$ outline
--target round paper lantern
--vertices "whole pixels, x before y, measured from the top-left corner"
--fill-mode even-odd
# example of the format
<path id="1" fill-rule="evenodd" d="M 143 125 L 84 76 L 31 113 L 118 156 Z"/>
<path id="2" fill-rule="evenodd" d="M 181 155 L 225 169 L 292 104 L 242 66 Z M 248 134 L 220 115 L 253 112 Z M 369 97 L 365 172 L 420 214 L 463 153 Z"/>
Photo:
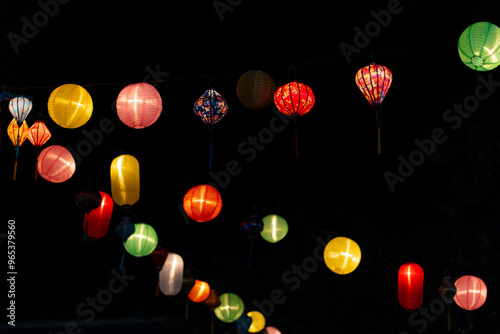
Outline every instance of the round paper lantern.
<path id="1" fill-rule="evenodd" d="M 466 275 L 461 277 L 455 282 L 456 292 L 454 299 L 457 305 L 463 309 L 468 310 L 473 310 L 477 309 L 482 306 L 485 302 L 487 297 L 487 288 L 484 282 L 480 278 L 470 275 Z"/>
<path id="2" fill-rule="evenodd" d="M 132 128 L 137 129 L 145 128 L 155 123 L 160 116 L 162 109 L 162 100 L 160 95 L 154 86 L 148 83 L 143 82 L 139 83 L 131 84 L 122 89 L 118 96 L 116 103 L 117 113 L 120 120 L 126 125 Z"/>
<path id="3" fill-rule="evenodd" d="M 421 266 L 413 262 L 409 262 L 402 265 L 399 270 L 398 275 L 398 297 L 400 305 L 408 311 L 414 311 L 421 306 L 423 298 L 423 294 L 424 272 Z"/>
<path id="4" fill-rule="evenodd" d="M 357 268 L 361 259 L 361 251 L 357 243 L 346 237 L 336 237 L 327 244 L 324 250 L 324 256 L 325 262 L 328 268 L 335 273 L 341 275 L 349 274 Z"/>
<path id="5" fill-rule="evenodd" d="M 199 185 L 192 188 L 185 194 L 183 201 L 183 206 L 186 213 L 190 218 L 198 222 L 207 222 L 217 217 L 222 208 L 222 200 L 220 194 L 213 186 L 206 184 L 202 185 Z"/>
<path id="6" fill-rule="evenodd" d="M 265 328 L 265 333 L 268 334 L 281 334 L 281 333 L 277 328 L 270 326 L 269 326 Z"/>
<path id="7" fill-rule="evenodd" d="M 114 201 L 121 206 L 130 206 L 134 204 L 139 200 L 140 192 L 140 178 L 139 163 L 136 158 L 128 154 L 124 154 L 117 157 L 112 161 L 110 170 L 111 180 L 111 194 Z"/>
<path id="8" fill-rule="evenodd" d="M 76 164 L 74 158 L 68 150 L 62 146 L 58 145 L 52 145 L 41 151 L 38 158 L 37 167 L 38 174 L 48 181 L 55 183 L 60 183 L 65 181 L 72 177 L 76 169 Z"/>
<path id="9" fill-rule="evenodd" d="M 287 222 L 284 218 L 280 216 L 275 214 L 265 216 L 262 220 L 263 222 L 263 228 L 261 232 L 261 236 L 267 241 L 271 243 L 276 243 L 284 238 L 288 232 L 288 226 Z"/>
<path id="10" fill-rule="evenodd" d="M 167 296 L 173 296 L 178 294 L 182 289 L 183 278 L 184 272 L 184 264 L 183 260 L 181 256 L 175 253 L 170 252 L 167 257 L 163 266 L 159 273 L 159 287 L 162 293 Z"/>
<path id="11" fill-rule="evenodd" d="M 247 314 L 252 320 L 252 322 L 248 331 L 251 333 L 257 333 L 263 330 L 265 326 L 266 321 L 264 315 L 261 313 L 257 311 L 252 311 L 247 313 Z"/>
<path id="12" fill-rule="evenodd" d="M 54 89 L 49 97 L 48 106 L 49 115 L 55 123 L 64 128 L 77 128 L 85 124 L 91 118 L 93 107 L 93 103 L 90 94 L 81 86 L 73 84 L 65 84 Z"/>
<path id="13" fill-rule="evenodd" d="M 280 112 L 286 115 L 294 117 L 306 114 L 311 110 L 315 102 L 315 97 L 310 87 L 297 81 L 293 81 L 278 88 L 274 95 L 274 101 L 276 106 Z"/>
<path id="14" fill-rule="evenodd" d="M 236 88 L 237 95 L 241 103 L 249 109 L 258 110 L 266 107 L 273 102 L 273 97 L 276 90 L 276 85 L 274 80 L 271 75 L 263 71 L 257 70 L 250 70 L 243 74 L 238 80 Z"/>
<path id="15" fill-rule="evenodd" d="M 152 253 L 155 249 L 158 243 L 158 237 L 156 232 L 153 227 L 147 224 L 143 223 L 135 223 L 135 232 L 131 235 L 127 239 L 124 244 L 126 251 L 130 254 L 136 257 L 141 257 L 146 256 Z"/>
<path id="16" fill-rule="evenodd" d="M 244 310 L 244 304 L 240 297 L 233 293 L 225 293 L 219 296 L 220 301 L 220 305 L 214 309 L 214 313 L 219 320 L 226 323 L 230 323 L 234 322 L 243 314 Z"/>
<path id="17" fill-rule="evenodd" d="M 93 240 L 97 240 L 103 237 L 107 233 L 112 215 L 113 208 L 114 204 L 112 197 L 108 194 L 99 190 L 101 197 L 101 202 L 99 206 L 88 213 L 85 213 L 84 225 L 83 227 L 86 232 L 87 237 Z"/>
<path id="18" fill-rule="evenodd" d="M 32 108 L 32 103 L 28 98 L 24 97 L 20 96 L 22 97 L 16 97 L 10 100 L 9 105 L 9 109 L 12 115 L 16 121 L 18 123 L 22 123 L 26 118 L 30 112 Z"/>
<path id="19" fill-rule="evenodd" d="M 466 28 L 460 36 L 458 42 L 458 51 L 460 58 L 465 65 L 474 70 L 479 71 L 488 71 L 493 69 L 500 65 L 500 28 L 493 24 L 488 22 L 477 22 Z"/>
<path id="20" fill-rule="evenodd" d="M 195 282 L 188 295 L 188 298 L 192 301 L 196 303 L 200 303 L 203 302 L 209 297 L 210 293 L 210 287 L 208 283 L 200 280 L 195 280 Z"/>

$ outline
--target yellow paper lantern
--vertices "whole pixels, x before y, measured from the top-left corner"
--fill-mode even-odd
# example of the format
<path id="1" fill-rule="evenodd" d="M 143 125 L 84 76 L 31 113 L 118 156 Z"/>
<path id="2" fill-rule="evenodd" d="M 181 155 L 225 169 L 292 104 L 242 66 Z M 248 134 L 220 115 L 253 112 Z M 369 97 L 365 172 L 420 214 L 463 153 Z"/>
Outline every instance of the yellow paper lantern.
<path id="1" fill-rule="evenodd" d="M 324 257 L 327 267 L 335 273 L 342 275 L 348 274 L 355 270 L 359 264 L 361 259 L 361 251 L 357 243 L 346 237 L 337 237 L 330 241 L 325 248 L 324 253 Z"/>
<path id="2" fill-rule="evenodd" d="M 262 109 L 272 103 L 276 89 L 276 85 L 274 80 L 271 75 L 263 71 L 257 70 L 250 70 L 242 75 L 238 80 L 236 88 L 237 95 L 242 104 L 250 109 L 257 110 Z"/>
<path id="3" fill-rule="evenodd" d="M 261 313 L 257 311 L 252 311 L 247 313 L 247 314 L 252 320 L 252 322 L 248 330 L 251 333 L 257 333 L 263 330 L 265 326 L 266 321 L 264 315 Z"/>
<path id="4" fill-rule="evenodd" d="M 139 200 L 140 190 L 140 182 L 139 163 L 135 157 L 125 154 L 117 157 L 112 161 L 110 170 L 111 178 L 111 188 L 113 200 L 120 206 L 130 206 L 134 204 Z"/>
<path id="5" fill-rule="evenodd" d="M 65 84 L 53 90 L 48 101 L 48 107 L 49 115 L 55 123 L 64 128 L 77 128 L 85 124 L 91 118 L 93 107 L 93 103 L 90 94 L 81 86 L 73 84 Z"/>

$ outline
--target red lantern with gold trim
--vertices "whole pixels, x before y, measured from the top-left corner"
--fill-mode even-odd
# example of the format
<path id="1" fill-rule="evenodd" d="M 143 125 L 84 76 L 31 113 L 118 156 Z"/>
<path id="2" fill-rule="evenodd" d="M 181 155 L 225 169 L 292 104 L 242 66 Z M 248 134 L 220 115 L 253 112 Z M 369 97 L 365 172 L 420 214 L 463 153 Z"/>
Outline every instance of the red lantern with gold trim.
<path id="1" fill-rule="evenodd" d="M 421 266 L 412 262 L 408 262 L 401 266 L 398 273 L 398 296 L 400 305 L 408 311 L 413 311 L 417 309 L 421 306 L 423 299 L 423 292 L 424 272 Z"/>
<path id="2" fill-rule="evenodd" d="M 220 194 L 214 187 L 207 184 L 203 184 L 194 187 L 189 190 L 184 197 L 183 202 L 183 206 L 186 213 L 190 218 L 198 222 L 207 222 L 217 217 L 222 208 L 222 200 Z"/>

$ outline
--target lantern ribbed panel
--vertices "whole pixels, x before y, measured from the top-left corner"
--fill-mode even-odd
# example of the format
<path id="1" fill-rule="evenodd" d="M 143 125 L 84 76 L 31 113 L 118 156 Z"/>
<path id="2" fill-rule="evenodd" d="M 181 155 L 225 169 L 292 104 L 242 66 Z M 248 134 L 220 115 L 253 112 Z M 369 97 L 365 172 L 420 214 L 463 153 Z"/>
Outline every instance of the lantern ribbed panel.
<path id="1" fill-rule="evenodd" d="M 228 106 L 226 101 L 218 92 L 213 89 L 208 89 L 195 103 L 193 109 L 196 115 L 204 122 L 206 126 L 210 128 L 221 120 L 228 110 Z"/>
<path id="2" fill-rule="evenodd" d="M 157 121 L 161 114 L 162 108 L 162 100 L 160 95 L 154 86 L 148 83 L 141 83 L 131 84 L 122 89 L 118 96 L 116 103 L 117 111 L 120 120 L 126 125 L 132 128 L 137 129 L 148 127 Z"/>
<path id="3" fill-rule="evenodd" d="M 273 102 L 273 96 L 276 90 L 276 85 L 274 79 L 266 72 L 258 70 L 252 70 L 243 74 L 239 79 L 236 86 L 237 95 L 241 103 L 249 109 L 258 110 L 267 106 Z"/>
<path id="4" fill-rule="evenodd" d="M 281 240 L 285 237 L 288 232 L 288 225 L 286 220 L 282 217 L 278 215 L 273 214 L 265 216 L 262 220 L 263 224 L 263 228 L 260 233 L 263 238 L 267 241 L 271 243 L 275 243 Z"/>
<path id="5" fill-rule="evenodd" d="M 195 280 L 195 282 L 188 295 L 188 298 L 192 301 L 196 303 L 200 303 L 203 302 L 209 297 L 210 293 L 210 287 L 208 283 L 200 280 Z"/>
<path id="6" fill-rule="evenodd" d="M 86 229 L 87 236 L 92 239 L 100 239 L 107 233 L 112 214 L 113 208 L 114 203 L 112 197 L 105 192 L 99 191 L 102 199 L 99 207 L 90 211 L 90 213 L 85 213 L 84 226 L 83 225 L 84 232 Z"/>
<path id="7" fill-rule="evenodd" d="M 466 275 L 461 277 L 455 282 L 456 292 L 454 299 L 458 306 L 466 310 L 473 310 L 477 309 L 482 306 L 485 302 L 487 297 L 487 288 L 484 282 L 480 278 L 470 275 Z"/>
<path id="8" fill-rule="evenodd" d="M 170 296 L 174 296 L 178 294 L 182 289 L 182 285 L 184 273 L 184 264 L 183 260 L 181 256 L 175 253 L 169 253 L 162 268 L 159 273 L 159 287 L 161 292 L 165 295 Z"/>
<path id="9" fill-rule="evenodd" d="M 125 154 L 117 157 L 112 161 L 110 170 L 111 182 L 111 195 L 116 204 L 121 206 L 134 204 L 139 200 L 140 192 L 140 176 L 139 163 L 135 157 Z"/>
<path id="10" fill-rule="evenodd" d="M 213 187 L 209 185 L 199 185 L 188 190 L 183 200 L 183 206 L 186 213 L 190 218 L 198 222 L 207 222 L 217 217 L 222 208 L 222 200 L 218 191 Z"/>
<path id="11" fill-rule="evenodd" d="M 466 28 L 459 38 L 458 43 L 458 51 L 460 58 L 465 65 L 474 70 L 479 71 L 488 71 L 493 69 L 500 65 L 500 28 L 492 23 L 486 22 L 477 22 Z"/>
<path id="12" fill-rule="evenodd" d="M 13 117 L 7 128 L 7 132 L 10 139 L 14 146 L 18 146 L 18 138 L 19 140 L 19 147 L 23 144 L 26 139 L 28 134 L 29 128 L 26 122 L 27 121 L 23 121 L 21 126 L 20 128 L 17 122 Z"/>
<path id="13" fill-rule="evenodd" d="M 243 314 L 245 306 L 243 302 L 239 296 L 233 293 L 225 293 L 219 296 L 220 301 L 220 305 L 213 310 L 217 318 L 222 321 L 227 323 L 231 323 L 235 321 Z"/>
<path id="14" fill-rule="evenodd" d="M 81 86 L 73 84 L 65 84 L 54 89 L 51 94 L 48 101 L 48 107 L 49 115 L 55 123 L 64 128 L 77 128 L 85 124 L 91 118 L 93 107 L 93 103 L 90 94 Z"/>
<path id="15" fill-rule="evenodd" d="M 388 68 L 382 65 L 372 63 L 358 70 L 358 71 L 355 77 L 355 82 L 362 93 L 371 106 L 380 105 L 383 101 L 392 83 L 392 74 Z"/>
<path id="16" fill-rule="evenodd" d="M 28 98 L 22 97 L 14 97 L 9 103 L 9 108 L 10 112 L 16 121 L 16 122 L 20 123 L 24 121 L 31 110 L 32 108 L 32 103 Z"/>
<path id="17" fill-rule="evenodd" d="M 421 266 L 415 263 L 406 263 L 401 266 L 398 273 L 398 297 L 400 305 L 408 311 L 413 311 L 417 309 L 421 306 L 423 299 L 423 294 L 424 272 Z"/>
<path id="18" fill-rule="evenodd" d="M 39 148 L 45 144 L 51 137 L 51 134 L 48 128 L 43 121 L 37 120 L 29 129 L 27 133 L 27 137 L 28 139 L 32 144 L 35 148 Z"/>
<path id="19" fill-rule="evenodd" d="M 325 263 L 330 270 L 337 274 L 342 275 L 348 274 L 354 271 L 359 265 L 361 258 L 361 252 L 360 248 L 356 242 L 349 238 L 340 236 L 333 239 L 328 243 L 324 250 L 324 257 Z"/>
<path id="20" fill-rule="evenodd" d="M 40 176 L 41 176 L 46 180 L 55 183 L 60 183 L 69 179 L 74 173 L 76 169 L 76 165 L 73 157 L 67 149 L 59 145 L 53 145 L 46 148 L 40 152 L 37 163 L 37 170 Z"/>
<path id="21" fill-rule="evenodd" d="M 315 104 L 315 97 L 310 87 L 297 81 L 293 81 L 278 88 L 274 95 L 274 101 L 276 106 L 280 112 L 286 115 L 293 116 L 293 117 L 303 115 L 309 112 Z"/>
<path id="22" fill-rule="evenodd" d="M 134 224 L 135 230 L 133 234 L 128 237 L 124 244 L 126 251 L 130 254 L 136 257 L 141 257 L 146 256 L 152 253 L 155 249 L 158 243 L 158 237 L 156 232 L 153 227 L 147 224 L 143 223 Z"/>

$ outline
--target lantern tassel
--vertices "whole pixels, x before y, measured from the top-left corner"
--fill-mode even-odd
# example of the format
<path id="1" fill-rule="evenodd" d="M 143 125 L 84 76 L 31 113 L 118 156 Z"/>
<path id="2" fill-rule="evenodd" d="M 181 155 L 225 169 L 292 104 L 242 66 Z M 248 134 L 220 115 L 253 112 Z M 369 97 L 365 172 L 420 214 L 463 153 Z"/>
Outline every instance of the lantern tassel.
<path id="1" fill-rule="evenodd" d="M 19 152 L 20 140 L 19 129 L 18 131 L 18 135 L 16 149 L 16 154 L 15 158 L 14 171 L 13 180 L 16 180 L 17 170 L 18 158 Z"/>
<path id="2" fill-rule="evenodd" d="M 124 262 L 125 258 L 125 251 L 123 251 L 121 260 L 119 268 L 120 270 L 123 269 Z"/>
<path id="3" fill-rule="evenodd" d="M 448 328 L 448 332 L 451 332 L 451 319 L 450 310 L 450 306 L 451 305 L 447 304 L 447 312 Z"/>
<path id="4" fill-rule="evenodd" d="M 213 170 L 212 169 L 212 153 L 213 149 L 212 136 L 212 128 L 210 128 L 210 133 L 209 150 L 209 171 Z"/>
<path id="5" fill-rule="evenodd" d="M 376 117 L 377 135 L 377 152 L 379 156 L 381 153 L 381 129 L 380 131 L 381 125 L 381 106 L 379 105 L 375 105 L 374 104 L 373 109 L 375 112 Z"/>
<path id="6" fill-rule="evenodd" d="M 211 312 L 211 334 L 214 334 L 214 313 L 212 309 Z"/>
<path id="7" fill-rule="evenodd" d="M 295 125 L 295 131 L 294 129 L 295 141 L 296 157 L 298 160 L 299 156 L 298 141 L 297 121 L 297 118 L 294 119 Z"/>

